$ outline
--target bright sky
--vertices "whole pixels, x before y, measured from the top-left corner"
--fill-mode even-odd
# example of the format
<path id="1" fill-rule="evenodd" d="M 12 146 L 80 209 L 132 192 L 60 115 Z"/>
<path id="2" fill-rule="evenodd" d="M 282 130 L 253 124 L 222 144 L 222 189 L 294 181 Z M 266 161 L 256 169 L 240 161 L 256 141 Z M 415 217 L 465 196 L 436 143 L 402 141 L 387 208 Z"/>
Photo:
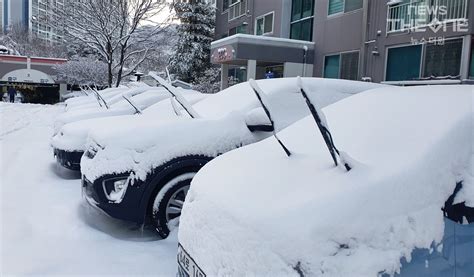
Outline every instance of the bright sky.
<path id="1" fill-rule="evenodd" d="M 167 20 L 171 13 L 171 11 L 169 7 L 166 7 L 157 15 L 153 18 L 153 21 L 157 23 L 163 23 Z M 168 2 L 172 2 L 169 0 L 168 0 Z"/>

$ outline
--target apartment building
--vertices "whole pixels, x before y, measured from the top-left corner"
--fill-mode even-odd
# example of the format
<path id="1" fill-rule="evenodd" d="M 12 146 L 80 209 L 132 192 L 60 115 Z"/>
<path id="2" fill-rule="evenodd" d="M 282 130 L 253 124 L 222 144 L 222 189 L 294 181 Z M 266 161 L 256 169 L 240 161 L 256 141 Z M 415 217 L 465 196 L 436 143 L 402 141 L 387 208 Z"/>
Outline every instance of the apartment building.
<path id="1" fill-rule="evenodd" d="M 3 23 L 4 19 L 3 13 L 4 13 L 3 7 L 4 3 L 3 5 L 3 0 L 0 0 L 0 33 L 1 35 L 4 31 L 3 29 L 4 21 Z"/>
<path id="2" fill-rule="evenodd" d="M 23 27 L 38 37 L 45 40 L 53 42 L 61 40 L 63 35 L 63 25 L 61 22 L 61 15 L 64 9 L 65 0 L 0 0 L 4 3 L 0 2 L 2 7 L 0 16 L 3 20 L 2 28 L 4 32 L 7 32 L 9 27 L 14 26 L 19 26 Z"/>
<path id="3" fill-rule="evenodd" d="M 251 78 L 309 76 L 407 84 L 425 82 L 460 82 L 465 79 L 474 78 L 473 28 L 474 20 L 474 4 L 469 0 L 217 0 L 216 39 L 212 45 L 212 62 L 222 66 L 223 87 L 227 86 L 228 76 L 232 76 L 241 81 Z"/>

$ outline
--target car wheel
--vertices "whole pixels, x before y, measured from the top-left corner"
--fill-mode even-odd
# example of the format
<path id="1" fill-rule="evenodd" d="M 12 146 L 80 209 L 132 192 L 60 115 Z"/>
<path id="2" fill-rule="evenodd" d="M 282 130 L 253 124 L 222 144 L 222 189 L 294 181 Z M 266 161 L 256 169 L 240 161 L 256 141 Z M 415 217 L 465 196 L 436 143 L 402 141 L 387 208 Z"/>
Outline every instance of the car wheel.
<path id="1" fill-rule="evenodd" d="M 176 176 L 165 184 L 158 192 L 153 201 L 152 212 L 152 220 L 156 230 L 162 238 L 166 238 L 169 234 L 171 229 L 179 224 L 179 219 L 184 202 L 186 196 L 190 187 L 191 181 L 196 173 L 192 172 L 193 173 L 186 173 Z"/>

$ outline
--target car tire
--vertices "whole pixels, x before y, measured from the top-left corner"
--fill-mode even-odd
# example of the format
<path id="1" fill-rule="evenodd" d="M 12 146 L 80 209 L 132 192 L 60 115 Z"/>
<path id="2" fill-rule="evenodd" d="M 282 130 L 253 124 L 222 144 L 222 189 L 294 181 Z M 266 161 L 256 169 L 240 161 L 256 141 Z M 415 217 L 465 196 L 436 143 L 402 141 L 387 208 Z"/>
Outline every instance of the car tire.
<path id="1" fill-rule="evenodd" d="M 189 173 L 184 173 L 177 176 L 168 181 L 157 193 L 153 200 L 152 211 L 152 221 L 157 232 L 162 238 L 166 238 L 174 227 L 178 225 L 179 221 L 179 217 L 181 214 L 181 210 L 183 206 L 185 198 L 190 187 L 191 181 L 196 173 L 197 172 L 187 172 Z"/>

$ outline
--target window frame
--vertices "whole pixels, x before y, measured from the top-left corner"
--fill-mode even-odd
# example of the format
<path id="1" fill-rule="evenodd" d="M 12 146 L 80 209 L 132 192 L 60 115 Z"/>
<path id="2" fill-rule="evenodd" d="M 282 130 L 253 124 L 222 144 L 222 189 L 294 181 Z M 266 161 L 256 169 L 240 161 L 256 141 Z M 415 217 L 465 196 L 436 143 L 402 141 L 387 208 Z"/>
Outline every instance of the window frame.
<path id="1" fill-rule="evenodd" d="M 311 27 L 310 40 L 307 41 L 313 41 L 314 24 L 315 12 L 315 1 L 313 1 L 312 8 L 312 12 L 311 16 L 303 17 L 293 21 L 291 21 L 293 14 L 293 10 L 291 10 L 290 21 L 290 39 L 298 40 L 302 40 L 300 38 L 296 39 L 291 37 L 291 32 L 293 25 L 304 21 L 309 20 L 311 21 Z M 292 8 L 290 9 L 293 9 L 293 1 L 295 1 L 296 0 L 292 0 L 291 4 Z M 303 14 L 303 7 L 301 10 L 301 17 Z M 303 5 L 303 1 L 305 0 L 298 0 L 296 1 L 301 1 Z"/>
<path id="2" fill-rule="evenodd" d="M 254 31 L 254 35 L 263 36 L 267 35 L 271 35 L 274 33 L 275 21 L 275 11 L 272 11 L 265 14 L 259 16 L 255 18 Z M 265 32 L 265 20 L 266 16 L 271 15 L 269 14 L 273 14 L 272 21 L 272 28 L 271 32 Z M 263 19 L 263 33 L 260 35 L 257 34 L 257 29 L 258 25 L 257 23 L 259 19 Z"/>
<path id="3" fill-rule="evenodd" d="M 360 50 L 356 49 L 357 50 L 353 50 L 338 52 L 332 53 L 324 55 L 323 62 L 322 74 L 323 78 L 325 78 L 326 58 L 327 57 L 335 56 L 339 56 L 338 74 L 338 78 L 336 79 L 341 79 L 341 71 L 342 59 L 343 54 L 347 54 L 358 53 L 358 60 L 357 73 L 357 77 L 356 81 L 360 80 L 361 66 L 361 59 Z M 342 79 L 343 80 L 349 80 L 347 79 Z"/>
<path id="4" fill-rule="evenodd" d="M 470 50 L 470 62 L 469 66 L 468 79 L 474 79 L 474 39 L 472 39 L 471 42 L 471 46 L 469 50 Z"/>
<path id="5" fill-rule="evenodd" d="M 403 44 L 395 45 L 386 47 L 385 52 L 384 73 L 383 78 L 383 82 L 395 82 L 393 81 L 388 81 L 387 78 L 388 55 L 390 49 L 397 48 L 413 46 L 420 45 L 420 44 L 405 43 Z M 419 79 L 423 78 L 425 68 L 426 64 L 425 62 L 426 52 L 426 43 L 422 43 L 424 44 L 421 44 L 421 52 L 420 69 L 418 77 Z M 457 36 L 459 37 L 446 38 L 445 41 L 454 40 L 461 40 L 463 41 L 463 43 L 466 38 L 463 36 Z M 462 75 L 462 55 L 461 57 L 460 70 L 459 70 L 461 77 Z M 408 80 L 401 80 L 404 81 L 410 81 Z M 399 81 L 394 81 L 397 82 Z"/>
<path id="6" fill-rule="evenodd" d="M 229 5 L 225 13 L 227 13 L 227 22 L 230 22 L 240 18 L 247 15 L 247 13 L 249 6 L 249 0 L 237 0 L 233 3 L 229 3 Z M 245 2 L 245 12 L 235 17 L 230 18 L 231 14 L 230 10 L 235 6 L 244 4 L 242 3 Z M 241 11 L 242 9 L 242 5 L 239 10 Z M 228 0 L 231 2 L 234 0 Z"/>
<path id="7" fill-rule="evenodd" d="M 429 78 L 425 76 L 426 62 L 426 57 L 427 53 L 426 48 L 430 45 L 425 43 L 422 47 L 423 48 L 422 55 L 422 70 L 419 78 Z M 463 37 L 459 37 L 457 38 L 445 38 L 444 42 L 449 41 L 460 40 L 461 42 L 460 64 L 459 68 L 459 72 L 458 76 L 462 76 L 462 56 L 464 44 L 464 39 Z M 445 43 L 444 45 L 441 46 L 445 46 Z"/>
<path id="8" fill-rule="evenodd" d="M 330 2 L 332 0 L 328 0 L 327 14 L 327 18 L 337 17 L 343 15 L 352 13 L 357 12 L 363 9 L 363 1 L 362 3 L 362 7 L 354 10 L 348 11 L 346 13 L 346 1 L 349 1 L 347 0 L 343 0 L 343 4 L 342 11 L 337 13 L 329 14 Z"/>

